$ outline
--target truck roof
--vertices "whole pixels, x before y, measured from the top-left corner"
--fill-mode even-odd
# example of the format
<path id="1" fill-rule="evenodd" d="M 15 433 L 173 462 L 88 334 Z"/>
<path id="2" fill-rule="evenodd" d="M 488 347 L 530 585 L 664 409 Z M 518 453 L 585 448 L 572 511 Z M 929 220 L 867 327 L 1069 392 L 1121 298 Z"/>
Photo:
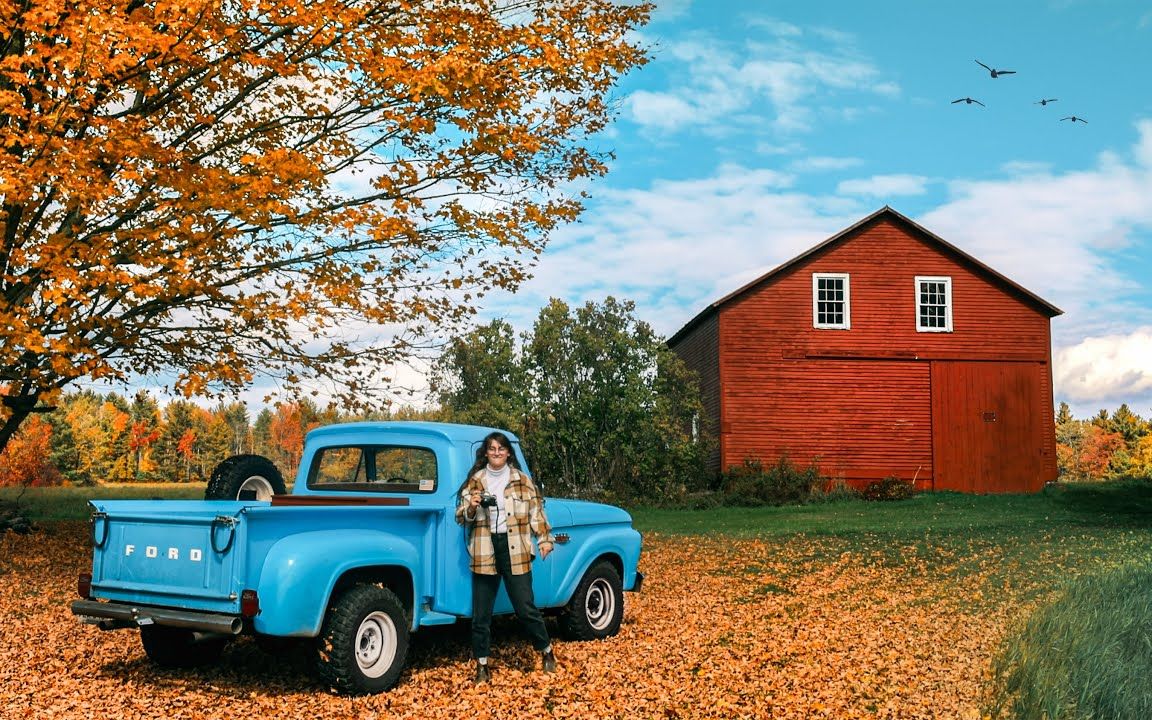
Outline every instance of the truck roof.
<path id="1" fill-rule="evenodd" d="M 339 423 L 318 427 L 307 434 L 307 439 L 346 434 L 350 432 L 386 432 L 429 435 L 442 438 L 454 444 L 477 442 L 490 432 L 499 431 L 507 435 L 511 441 L 518 442 L 518 438 L 511 432 L 498 428 L 474 425 L 425 421 L 365 421 L 361 422 Z"/>

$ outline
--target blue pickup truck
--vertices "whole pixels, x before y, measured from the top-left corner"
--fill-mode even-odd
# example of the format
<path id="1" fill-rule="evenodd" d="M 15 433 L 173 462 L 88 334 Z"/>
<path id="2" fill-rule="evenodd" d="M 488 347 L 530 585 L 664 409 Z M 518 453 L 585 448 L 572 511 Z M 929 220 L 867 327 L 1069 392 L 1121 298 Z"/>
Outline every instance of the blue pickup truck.
<path id="1" fill-rule="evenodd" d="M 454 623 L 471 615 L 471 585 L 464 533 L 453 517 L 459 489 L 483 439 L 493 428 L 429 422 L 364 422 L 324 426 L 307 434 L 301 465 L 289 495 L 273 465 L 258 456 L 239 456 L 222 462 L 209 485 L 207 495 L 218 500 L 91 500 L 92 570 L 80 575 L 73 614 L 105 630 L 137 628 L 147 657 L 162 666 L 187 667 L 215 661 L 228 641 L 241 634 L 253 634 L 262 645 L 273 646 L 291 638 L 311 640 L 318 674 L 331 688 L 349 695 L 384 691 L 397 684 L 405 664 L 410 634 L 426 626 Z M 626 591 L 639 591 L 644 576 L 637 570 L 642 540 L 624 509 L 592 502 L 547 498 L 545 508 L 557 543 L 547 559 L 534 561 L 533 578 L 537 606 L 559 617 L 560 630 L 573 639 L 600 639 L 619 632 Z M 495 606 L 497 614 L 513 612 L 503 588 Z M 522 466 L 527 468 L 517 440 L 509 433 Z"/>

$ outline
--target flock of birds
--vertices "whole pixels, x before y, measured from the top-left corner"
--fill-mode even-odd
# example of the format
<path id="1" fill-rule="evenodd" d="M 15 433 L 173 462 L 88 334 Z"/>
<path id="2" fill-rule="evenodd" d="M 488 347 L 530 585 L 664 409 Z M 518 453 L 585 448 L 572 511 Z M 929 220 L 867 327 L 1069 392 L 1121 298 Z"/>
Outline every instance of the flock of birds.
<path id="1" fill-rule="evenodd" d="M 988 71 L 992 79 L 996 79 L 1003 75 L 1009 75 L 1017 73 L 1013 70 L 1004 70 L 991 67 L 976 59 L 975 62 Z M 952 104 L 963 103 L 970 105 L 975 104 L 986 107 L 983 103 L 976 99 L 969 97 L 963 97 L 952 101 Z M 1074 124 L 1077 122 L 1087 124 L 1086 120 L 1075 115 L 1071 115 L 1059 119 L 1062 121 L 1070 121 Z M 1033 103 L 1043 106 L 1058 100 L 1058 98 L 1043 98 Z"/>

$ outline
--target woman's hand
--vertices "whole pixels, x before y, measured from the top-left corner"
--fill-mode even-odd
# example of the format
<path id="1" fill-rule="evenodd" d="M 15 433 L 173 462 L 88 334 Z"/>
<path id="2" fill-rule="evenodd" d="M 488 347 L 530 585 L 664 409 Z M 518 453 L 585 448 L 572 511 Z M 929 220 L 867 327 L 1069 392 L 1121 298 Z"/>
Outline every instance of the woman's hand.
<path id="1" fill-rule="evenodd" d="M 543 560 L 550 554 L 553 549 L 553 543 L 549 542 L 539 543 L 540 559 Z"/>

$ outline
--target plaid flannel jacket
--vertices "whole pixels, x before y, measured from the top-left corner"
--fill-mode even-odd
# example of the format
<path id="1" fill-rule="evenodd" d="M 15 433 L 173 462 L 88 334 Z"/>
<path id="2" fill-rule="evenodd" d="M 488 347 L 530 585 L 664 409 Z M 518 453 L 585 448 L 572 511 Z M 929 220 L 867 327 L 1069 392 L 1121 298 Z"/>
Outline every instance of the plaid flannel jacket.
<path id="1" fill-rule="evenodd" d="M 508 539 L 512 573 L 517 576 L 529 572 L 535 553 L 532 536 L 541 544 L 554 542 L 550 526 L 544 513 L 542 499 L 533 481 L 527 474 L 511 467 L 509 481 L 504 493 L 507 516 Z M 472 572 L 485 575 L 497 575 L 494 551 L 487 509 L 478 507 L 474 517 L 468 517 L 470 495 L 476 491 L 486 492 L 485 470 L 481 469 L 469 478 L 461 492 L 455 515 L 457 522 L 466 528 Z"/>

